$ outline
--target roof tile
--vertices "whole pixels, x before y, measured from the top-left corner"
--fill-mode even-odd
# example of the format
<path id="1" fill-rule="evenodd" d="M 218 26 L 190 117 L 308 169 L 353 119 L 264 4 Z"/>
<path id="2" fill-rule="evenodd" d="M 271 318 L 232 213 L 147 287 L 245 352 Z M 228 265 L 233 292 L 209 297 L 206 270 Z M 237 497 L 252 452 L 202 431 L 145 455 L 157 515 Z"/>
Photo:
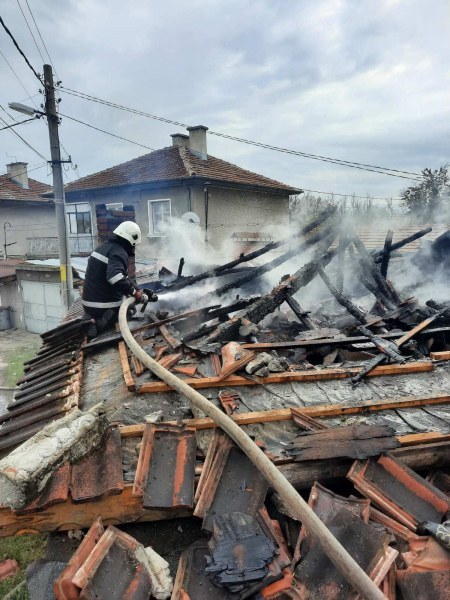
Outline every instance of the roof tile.
<path id="1" fill-rule="evenodd" d="M 52 187 L 31 178 L 28 178 L 28 189 L 23 188 L 22 186 L 14 181 L 9 174 L 0 175 L 0 200 L 36 201 L 46 203 L 53 202 L 52 199 L 42 197 L 42 195 L 52 191 Z"/>
<path id="2" fill-rule="evenodd" d="M 188 148 L 173 146 L 157 150 L 145 155 L 102 171 L 89 175 L 67 185 L 65 191 L 70 192 L 93 189 L 147 183 L 167 180 L 186 179 L 193 177 L 201 177 L 231 183 L 263 187 L 280 190 L 293 194 L 300 191 L 282 183 L 244 169 L 233 164 L 209 155 L 207 160 L 203 160 L 194 155 Z"/>

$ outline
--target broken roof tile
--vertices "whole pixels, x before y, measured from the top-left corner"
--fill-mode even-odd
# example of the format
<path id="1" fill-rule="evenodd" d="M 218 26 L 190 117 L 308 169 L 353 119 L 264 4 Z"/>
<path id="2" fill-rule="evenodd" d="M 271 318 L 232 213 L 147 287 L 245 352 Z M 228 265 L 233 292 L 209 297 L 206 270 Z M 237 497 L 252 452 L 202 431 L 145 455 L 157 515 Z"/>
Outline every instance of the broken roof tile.
<path id="1" fill-rule="evenodd" d="M 109 428 L 102 446 L 83 458 L 78 462 L 72 465 L 70 484 L 70 490 L 72 498 L 75 503 L 87 501 L 100 498 L 105 495 L 120 494 L 124 487 L 122 465 L 121 439 L 120 434 L 117 428 Z"/>
<path id="2" fill-rule="evenodd" d="M 408 571 L 450 570 L 450 552 L 430 536 L 431 537 L 422 537 L 409 541 L 410 551 L 402 553 L 402 557 L 408 567 Z"/>
<path id="3" fill-rule="evenodd" d="M 70 475 L 70 463 L 65 463 L 52 474 L 45 488 L 33 502 L 17 512 L 19 514 L 23 514 L 31 512 L 37 512 L 45 509 L 57 503 L 65 502 L 68 496 Z"/>
<path id="4" fill-rule="evenodd" d="M 449 508 L 448 498 L 443 493 L 391 455 L 387 454 L 377 459 L 370 459 L 366 462 L 355 461 L 349 473 L 348 477 L 362 494 L 370 499 L 385 512 L 413 531 L 415 531 L 418 523 L 425 521 L 440 522 Z"/>
<path id="5" fill-rule="evenodd" d="M 145 429 L 140 452 L 133 490 L 133 495 L 143 496 L 143 508 L 193 507 L 194 489 L 196 449 L 195 429 L 178 426 L 156 426 L 148 424 Z"/>
<path id="6" fill-rule="evenodd" d="M 388 538 L 386 534 L 365 523 L 358 517 L 348 510 L 342 508 L 329 523 L 328 527 L 335 537 L 344 547 L 365 572 L 370 575 L 383 557 L 389 561 L 389 568 L 392 563 L 392 556 L 387 557 L 386 553 Z M 349 594 L 352 588 L 345 578 L 338 570 L 324 552 L 318 539 L 312 545 L 310 551 L 295 570 L 296 586 L 304 599 L 312 597 L 333 600 L 348 600 Z"/>
<path id="7" fill-rule="evenodd" d="M 440 571 L 432 571 L 420 572 L 407 570 L 398 570 L 396 575 L 398 585 L 402 594 L 403 600 L 448 600 L 450 585 L 450 570 Z"/>
<path id="8" fill-rule="evenodd" d="M 205 573 L 205 569 L 211 557 L 209 548 L 206 540 L 199 540 L 193 544 L 186 550 L 181 555 L 175 580 L 171 600 L 227 600 L 233 597 L 223 588 L 217 587 Z"/>
<path id="9" fill-rule="evenodd" d="M 205 481 L 194 512 L 195 516 L 204 517 L 203 526 L 205 530 L 212 531 L 214 520 L 217 516 L 231 512 L 240 512 L 255 516 L 262 507 L 268 488 L 268 483 L 257 468 L 241 450 L 235 446 L 228 436 L 224 435 L 218 438 L 216 453 Z"/>
<path id="10" fill-rule="evenodd" d="M 85 536 L 80 545 L 70 559 L 68 565 L 54 583 L 54 592 L 57 600 L 78 600 L 80 592 L 80 588 L 73 583 L 72 579 L 87 559 L 105 531 L 100 516 L 94 522 Z"/>
<path id="11" fill-rule="evenodd" d="M 331 522 L 334 517 L 343 509 L 349 510 L 356 516 L 360 518 L 367 524 L 369 520 L 370 508 L 370 500 L 364 499 L 343 497 L 329 490 L 316 481 L 311 489 L 308 504 L 313 511 L 325 525 Z M 298 562 L 301 556 L 306 556 L 311 547 L 313 539 L 308 533 L 306 529 L 302 526 L 294 554 L 294 565 Z"/>

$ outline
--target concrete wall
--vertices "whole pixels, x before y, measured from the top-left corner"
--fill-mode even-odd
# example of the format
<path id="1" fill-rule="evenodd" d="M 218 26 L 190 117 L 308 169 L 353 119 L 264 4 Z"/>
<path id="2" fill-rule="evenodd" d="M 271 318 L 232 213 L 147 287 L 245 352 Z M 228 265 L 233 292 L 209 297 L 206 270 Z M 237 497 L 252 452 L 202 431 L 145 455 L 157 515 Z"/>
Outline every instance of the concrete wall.
<path id="1" fill-rule="evenodd" d="M 9 207 L 2 202 L 0 205 L 0 212 L 1 252 L 3 258 L 3 240 L 4 223 L 9 222 L 12 227 L 6 226 L 6 233 L 7 243 L 18 242 L 6 248 L 8 257 L 22 257 L 26 255 L 26 238 L 53 237 L 57 237 L 55 214 L 54 208 L 49 206 L 31 206 L 26 204 L 16 207 Z"/>
<path id="2" fill-rule="evenodd" d="M 208 244 L 215 249 L 225 247 L 229 250 L 240 245 L 231 240 L 234 232 L 267 232 L 277 238 L 280 230 L 289 225 L 289 199 L 287 195 L 283 196 L 269 193 L 252 192 L 208 186 L 209 201 L 208 218 Z M 189 187 L 170 187 L 157 190 L 144 190 L 127 193 L 121 192 L 98 196 L 94 198 L 80 197 L 79 202 L 90 201 L 93 218 L 93 232 L 98 233 L 95 217 L 95 205 L 120 202 L 124 205 L 134 205 L 136 215 L 136 221 L 142 229 L 143 242 L 138 248 L 137 257 L 164 262 L 171 258 L 179 259 L 182 255 L 176 239 L 169 237 L 153 237 L 149 232 L 149 224 L 148 201 L 171 198 L 171 218 L 180 218 L 186 211 L 194 211 L 200 218 L 200 227 L 204 233 L 205 227 L 205 199 L 204 186 L 191 186 Z M 75 202 L 71 196 L 67 201 Z M 222 258 L 227 259 L 229 255 Z"/>
<path id="3" fill-rule="evenodd" d="M 10 307 L 11 323 L 13 328 L 25 329 L 25 326 L 23 310 L 23 305 L 19 281 L 15 280 L 4 284 L 0 283 L 0 306 L 5 307 Z"/>

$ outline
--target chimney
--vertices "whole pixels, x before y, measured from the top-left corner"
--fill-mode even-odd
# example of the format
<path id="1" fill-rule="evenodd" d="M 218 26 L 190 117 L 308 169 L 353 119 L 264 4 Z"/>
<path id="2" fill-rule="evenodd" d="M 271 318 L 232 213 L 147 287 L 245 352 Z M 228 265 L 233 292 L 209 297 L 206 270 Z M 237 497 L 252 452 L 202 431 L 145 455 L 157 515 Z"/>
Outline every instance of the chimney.
<path id="1" fill-rule="evenodd" d="M 201 125 L 190 127 L 186 128 L 189 132 L 189 147 L 192 153 L 197 156 L 203 160 L 207 160 L 207 147 L 206 134 L 208 127 Z"/>
<path id="2" fill-rule="evenodd" d="M 189 147 L 189 136 L 184 134 L 178 133 L 174 134 L 171 134 L 172 141 L 172 145 L 174 146 L 183 147 Z"/>
<path id="3" fill-rule="evenodd" d="M 27 166 L 28 163 L 22 162 L 16 162 L 5 165 L 7 166 L 7 174 L 10 175 L 10 179 L 21 186 L 24 189 L 29 189 L 28 181 Z"/>

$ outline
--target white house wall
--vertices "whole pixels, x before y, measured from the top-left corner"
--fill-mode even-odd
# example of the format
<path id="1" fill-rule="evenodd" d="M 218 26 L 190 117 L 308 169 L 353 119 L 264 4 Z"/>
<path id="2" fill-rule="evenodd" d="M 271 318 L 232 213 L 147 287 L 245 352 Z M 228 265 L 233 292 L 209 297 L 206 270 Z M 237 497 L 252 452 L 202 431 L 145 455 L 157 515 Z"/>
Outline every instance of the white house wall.
<path id="1" fill-rule="evenodd" d="M 34 238 L 57 237 L 55 214 L 54 208 L 50 206 L 33 206 L 24 203 L 23 205 L 16 207 L 7 207 L 0 204 L 0 228 L 2 252 L 4 242 L 3 235 L 5 222 L 11 223 L 11 229 L 7 224 L 6 231 L 7 243 L 17 242 L 12 245 L 7 247 L 7 253 L 8 257 L 22 257 L 26 255 L 27 249 L 27 238 Z"/>

